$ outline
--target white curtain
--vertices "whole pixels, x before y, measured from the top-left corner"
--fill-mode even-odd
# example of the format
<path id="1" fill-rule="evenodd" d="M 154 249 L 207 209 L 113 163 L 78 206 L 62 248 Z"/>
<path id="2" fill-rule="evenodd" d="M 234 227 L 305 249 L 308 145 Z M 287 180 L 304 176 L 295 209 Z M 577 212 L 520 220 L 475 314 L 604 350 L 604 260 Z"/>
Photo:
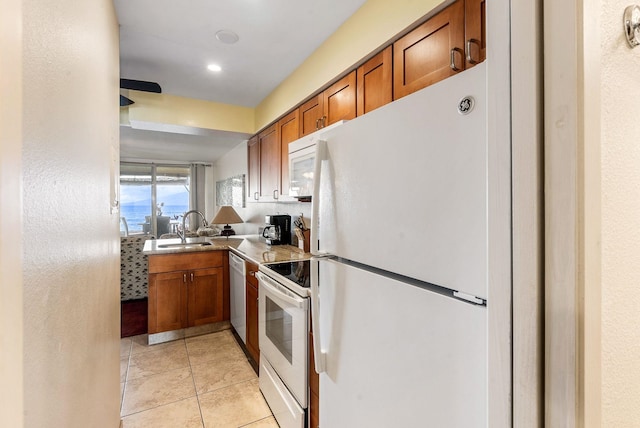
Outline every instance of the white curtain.
<path id="1" fill-rule="evenodd" d="M 212 207 L 208 207 L 209 202 L 212 198 L 214 185 L 211 164 L 192 163 L 191 166 L 190 203 L 191 208 L 199 211 L 204 214 L 208 222 L 212 219 L 214 215 L 212 211 Z M 200 219 L 194 216 L 189 219 L 191 224 L 196 225 L 192 229 L 197 229 L 200 225 Z"/>

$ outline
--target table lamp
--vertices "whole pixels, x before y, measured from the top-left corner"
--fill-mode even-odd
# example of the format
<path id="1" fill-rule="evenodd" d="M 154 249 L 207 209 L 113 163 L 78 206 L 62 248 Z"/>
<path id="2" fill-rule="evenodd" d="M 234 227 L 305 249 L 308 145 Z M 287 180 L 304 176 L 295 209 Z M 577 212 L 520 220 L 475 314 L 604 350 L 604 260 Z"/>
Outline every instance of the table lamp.
<path id="1" fill-rule="evenodd" d="M 235 235 L 235 231 L 231 227 L 229 224 L 238 223 L 244 222 L 234 209 L 230 206 L 222 206 L 210 223 L 215 224 L 226 224 L 221 232 L 221 236 L 226 236 Z"/>

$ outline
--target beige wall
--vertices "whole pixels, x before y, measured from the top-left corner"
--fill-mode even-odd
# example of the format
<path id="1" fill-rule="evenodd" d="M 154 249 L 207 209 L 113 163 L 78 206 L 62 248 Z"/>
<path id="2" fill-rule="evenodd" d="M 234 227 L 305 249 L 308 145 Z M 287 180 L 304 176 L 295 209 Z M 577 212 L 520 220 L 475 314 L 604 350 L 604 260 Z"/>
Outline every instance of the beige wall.
<path id="1" fill-rule="evenodd" d="M 430 12 L 441 3 L 450 3 L 454 0 L 401 0 L 392 2 L 385 0 L 369 0 L 353 15 L 268 96 L 254 109 L 180 97 L 164 94 L 156 94 L 134 91 L 129 91 L 129 97 L 135 100 L 135 104 L 124 110 L 120 118 L 121 123 L 126 124 L 134 120 L 148 123 L 176 125 L 239 132 L 254 133 L 275 119 L 379 48 L 395 36 Z"/>
<path id="2" fill-rule="evenodd" d="M 134 104 L 125 109 L 121 109 L 123 113 L 120 117 L 121 122 L 125 124 L 129 122 L 138 121 L 151 125 L 156 124 L 155 130 L 162 130 L 161 124 L 174 125 L 183 127 L 211 129 L 236 132 L 253 133 L 255 126 L 254 109 L 250 108 L 164 94 L 133 91 L 128 91 L 128 97 L 135 100 Z"/>
<path id="3" fill-rule="evenodd" d="M 256 129 L 260 129 L 342 73 L 429 12 L 442 2 L 438 0 L 398 0 L 394 1 L 382 0 L 369 0 L 357 11 L 309 57 L 277 88 L 256 107 Z"/>
<path id="4" fill-rule="evenodd" d="M 602 224 L 601 228 L 602 274 L 602 427 L 640 427 L 638 412 L 640 405 L 640 265 L 638 261 L 640 255 L 640 118 L 638 114 L 640 95 L 640 48 L 630 49 L 623 35 L 622 14 L 629 2 L 620 0 L 604 0 L 600 2 L 601 36 L 601 132 Z"/>
<path id="5" fill-rule="evenodd" d="M 83 2 L 67 0 L 45 3 L 35 0 L 24 0 L 22 4 L 24 31 L 23 66 L 24 92 L 23 128 L 24 218 L 24 353 L 25 427 L 117 427 L 119 423 L 119 258 L 118 215 L 110 213 L 111 158 L 118 152 L 118 27 L 112 0 L 94 0 Z"/>
<path id="6" fill-rule="evenodd" d="M 0 143 L 0 212 L 0 427 L 21 427 L 23 423 L 23 389 L 22 376 L 23 372 L 22 353 L 22 248 L 21 171 L 22 123 L 22 17 L 20 0 L 8 0 L 3 3 L 0 18 L 0 63 L 2 67 L 0 74 Z"/>

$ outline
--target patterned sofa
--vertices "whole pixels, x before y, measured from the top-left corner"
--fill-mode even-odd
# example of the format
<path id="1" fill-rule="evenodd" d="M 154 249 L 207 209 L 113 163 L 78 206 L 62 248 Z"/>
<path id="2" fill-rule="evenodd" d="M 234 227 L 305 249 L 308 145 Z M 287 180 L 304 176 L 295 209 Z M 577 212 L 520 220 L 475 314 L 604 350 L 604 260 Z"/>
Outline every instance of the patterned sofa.
<path id="1" fill-rule="evenodd" d="M 121 301 L 146 298 L 148 295 L 148 263 L 147 256 L 142 253 L 143 248 L 146 240 L 155 239 L 154 235 L 121 236 Z"/>

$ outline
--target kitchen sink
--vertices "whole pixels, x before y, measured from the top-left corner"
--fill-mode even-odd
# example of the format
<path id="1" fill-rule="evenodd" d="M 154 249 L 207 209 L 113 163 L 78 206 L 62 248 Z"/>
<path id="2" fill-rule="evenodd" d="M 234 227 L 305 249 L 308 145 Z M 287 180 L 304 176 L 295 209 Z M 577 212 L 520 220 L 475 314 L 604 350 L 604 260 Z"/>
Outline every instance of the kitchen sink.
<path id="1" fill-rule="evenodd" d="M 206 242 L 177 243 L 165 244 L 161 244 L 157 245 L 157 248 L 164 248 L 168 249 L 175 248 L 181 248 L 196 247 L 209 246 L 214 245 L 210 242 L 206 241 Z"/>

